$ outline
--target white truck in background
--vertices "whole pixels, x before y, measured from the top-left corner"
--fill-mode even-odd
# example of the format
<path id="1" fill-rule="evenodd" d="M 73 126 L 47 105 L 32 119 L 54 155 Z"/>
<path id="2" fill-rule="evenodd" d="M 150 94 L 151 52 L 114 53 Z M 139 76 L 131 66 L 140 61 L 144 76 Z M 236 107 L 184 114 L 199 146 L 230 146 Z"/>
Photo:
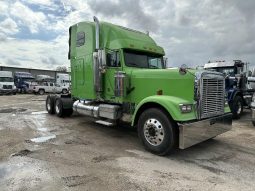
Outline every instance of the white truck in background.
<path id="1" fill-rule="evenodd" d="M 14 85 L 14 80 L 13 75 L 11 71 L 0 71 L 0 94 L 4 95 L 7 94 L 16 94 L 17 89 L 16 88 L 15 83 Z"/>
<path id="2" fill-rule="evenodd" d="M 57 73 L 56 76 L 56 84 L 60 85 L 61 86 L 65 87 L 69 90 L 70 89 L 71 79 L 70 74 L 64 73 Z"/>

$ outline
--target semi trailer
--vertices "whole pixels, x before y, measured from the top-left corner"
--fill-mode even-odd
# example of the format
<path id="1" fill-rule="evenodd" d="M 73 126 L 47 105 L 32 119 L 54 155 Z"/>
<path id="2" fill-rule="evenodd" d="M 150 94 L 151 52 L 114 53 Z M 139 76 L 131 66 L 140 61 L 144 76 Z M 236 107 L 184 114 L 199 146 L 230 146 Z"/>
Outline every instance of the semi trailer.
<path id="1" fill-rule="evenodd" d="M 157 45 L 155 41 L 147 34 L 131 29 L 105 22 L 101 22 L 94 16 L 94 22 L 81 22 L 74 25 L 69 28 L 69 51 L 68 55 L 71 65 L 71 80 L 72 90 L 71 94 L 65 95 L 48 95 L 46 101 L 46 109 L 49 114 L 55 114 L 60 117 L 71 116 L 73 111 L 79 114 L 95 118 L 96 122 L 105 125 L 115 125 L 121 122 L 129 123 L 132 127 L 136 128 L 142 143 L 147 150 L 155 154 L 162 155 L 166 155 L 176 148 L 184 149 L 201 142 L 210 139 L 231 129 L 232 123 L 232 115 L 230 112 L 225 95 L 225 80 L 223 74 L 216 72 L 191 70 L 184 67 L 170 69 L 166 69 L 163 57 L 165 54 L 163 48 Z"/>

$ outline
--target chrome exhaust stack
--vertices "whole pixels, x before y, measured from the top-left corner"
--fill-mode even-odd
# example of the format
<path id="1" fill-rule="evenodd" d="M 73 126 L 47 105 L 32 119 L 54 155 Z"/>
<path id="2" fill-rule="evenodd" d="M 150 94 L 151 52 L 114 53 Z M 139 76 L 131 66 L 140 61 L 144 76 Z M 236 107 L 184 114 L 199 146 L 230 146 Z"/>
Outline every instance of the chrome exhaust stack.
<path id="1" fill-rule="evenodd" d="M 100 50 L 100 24 L 98 19 L 94 15 L 93 19 L 95 23 L 95 32 L 96 30 L 95 39 L 95 51 L 93 54 L 93 59 L 94 67 L 93 65 L 94 75 L 94 87 L 96 94 L 96 96 L 98 100 L 102 100 L 101 96 L 102 90 L 103 92 L 102 83 L 102 75 L 105 62 L 104 54 L 105 54 L 103 50 Z"/>
<path id="2" fill-rule="evenodd" d="M 96 50 L 99 50 L 99 39 L 100 41 L 99 37 L 100 39 L 99 34 L 100 28 L 99 23 L 99 19 L 98 21 L 97 17 L 94 16 L 93 19 L 96 25 Z"/>

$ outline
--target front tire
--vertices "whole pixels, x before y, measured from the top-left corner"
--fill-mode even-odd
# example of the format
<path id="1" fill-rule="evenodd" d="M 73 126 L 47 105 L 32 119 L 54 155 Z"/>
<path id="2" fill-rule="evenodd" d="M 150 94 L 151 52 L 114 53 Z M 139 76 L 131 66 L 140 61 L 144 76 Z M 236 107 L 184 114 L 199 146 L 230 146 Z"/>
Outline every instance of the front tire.
<path id="1" fill-rule="evenodd" d="M 234 99 L 234 101 L 233 101 L 231 109 L 233 114 L 233 118 L 235 119 L 239 119 L 243 113 L 243 101 L 241 97 L 240 96 L 236 96 Z"/>
<path id="2" fill-rule="evenodd" d="M 138 133 L 139 137 L 143 144 L 146 150 L 158 155 L 166 155 L 168 154 L 176 148 L 178 138 L 177 137 L 177 129 L 166 114 L 161 110 L 156 108 L 152 108 L 144 111 L 140 116 L 138 122 Z"/>

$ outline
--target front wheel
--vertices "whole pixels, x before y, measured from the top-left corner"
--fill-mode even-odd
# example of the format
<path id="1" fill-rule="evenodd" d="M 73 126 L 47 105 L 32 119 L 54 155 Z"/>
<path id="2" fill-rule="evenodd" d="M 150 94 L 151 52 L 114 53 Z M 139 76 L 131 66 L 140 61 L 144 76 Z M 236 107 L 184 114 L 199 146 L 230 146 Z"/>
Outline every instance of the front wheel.
<path id="1" fill-rule="evenodd" d="M 152 108 L 144 111 L 140 116 L 138 122 L 138 134 L 145 148 L 146 149 L 151 152 L 158 155 L 166 155 L 176 148 L 178 138 L 177 137 L 177 129 L 166 114 L 161 110 L 156 108 Z"/>
<path id="2" fill-rule="evenodd" d="M 235 119 L 239 119 L 241 116 L 243 112 L 243 101 L 241 97 L 240 96 L 236 96 L 233 101 L 231 109 L 233 114 L 233 118 Z"/>

